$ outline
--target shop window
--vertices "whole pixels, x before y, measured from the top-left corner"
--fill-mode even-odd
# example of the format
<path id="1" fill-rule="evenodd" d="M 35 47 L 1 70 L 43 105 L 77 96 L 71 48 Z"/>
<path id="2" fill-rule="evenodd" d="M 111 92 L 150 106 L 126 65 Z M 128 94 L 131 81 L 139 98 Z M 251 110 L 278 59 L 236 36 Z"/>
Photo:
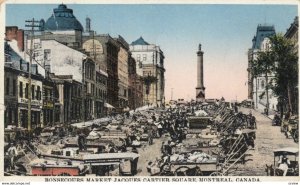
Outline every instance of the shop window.
<path id="1" fill-rule="evenodd" d="M 28 98 L 28 91 L 29 87 L 28 89 L 29 85 L 30 84 L 26 83 L 25 94 L 25 98 L 29 99 Z"/>
<path id="2" fill-rule="evenodd" d="M 22 99 L 23 97 L 23 82 L 20 82 L 19 85 L 19 95 Z"/>
<path id="3" fill-rule="evenodd" d="M 35 97 L 35 86 L 33 84 L 31 90 L 32 95 L 32 99 L 36 98 Z"/>
<path id="4" fill-rule="evenodd" d="M 6 78 L 6 95 L 9 95 L 9 90 L 10 82 L 9 84 L 10 79 L 8 78 Z"/>
<path id="5" fill-rule="evenodd" d="M 49 49 L 45 49 L 44 52 L 44 60 L 47 61 L 51 60 L 51 50 Z"/>
<path id="6" fill-rule="evenodd" d="M 41 95 L 40 86 L 37 86 L 37 91 L 36 98 L 37 100 L 41 100 Z"/>
<path id="7" fill-rule="evenodd" d="M 139 62 L 141 58 L 140 54 L 137 54 L 137 61 Z"/>
<path id="8" fill-rule="evenodd" d="M 71 152 L 70 151 L 66 151 L 66 156 L 71 156 Z"/>
<path id="9" fill-rule="evenodd" d="M 13 83 L 13 96 L 17 95 L 16 94 L 16 80 L 14 78 Z"/>

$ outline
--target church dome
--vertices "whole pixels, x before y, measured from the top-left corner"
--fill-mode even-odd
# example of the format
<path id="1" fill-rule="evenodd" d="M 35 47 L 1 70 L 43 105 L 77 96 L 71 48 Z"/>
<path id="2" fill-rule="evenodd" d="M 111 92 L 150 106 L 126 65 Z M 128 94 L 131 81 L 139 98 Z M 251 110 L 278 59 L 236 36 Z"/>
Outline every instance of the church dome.
<path id="1" fill-rule="evenodd" d="M 59 8 L 54 8 L 52 16 L 46 21 L 44 29 L 45 28 L 46 31 L 59 31 L 72 30 L 76 30 L 83 31 L 83 28 L 81 24 L 76 18 L 73 14 L 73 10 L 72 9 L 68 9 L 66 5 L 62 4 L 57 7 Z"/>

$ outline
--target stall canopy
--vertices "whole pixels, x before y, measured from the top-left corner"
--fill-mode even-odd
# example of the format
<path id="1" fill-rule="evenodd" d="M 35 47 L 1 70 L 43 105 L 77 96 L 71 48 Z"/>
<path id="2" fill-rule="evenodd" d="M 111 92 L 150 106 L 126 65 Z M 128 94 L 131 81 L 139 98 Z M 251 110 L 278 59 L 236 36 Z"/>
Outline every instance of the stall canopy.
<path id="1" fill-rule="evenodd" d="M 102 153 L 100 154 L 88 154 L 83 156 L 82 160 L 86 162 L 86 163 L 90 163 L 95 162 L 95 163 L 108 162 L 115 162 L 119 161 L 123 159 L 133 160 L 137 158 L 139 158 L 139 154 L 133 153 L 109 153 L 109 155 L 106 153 Z"/>
<path id="2" fill-rule="evenodd" d="M 284 147 L 286 148 L 282 148 L 274 150 L 274 155 L 276 156 L 284 154 L 291 155 L 298 155 L 299 151 L 299 149 L 294 147 Z"/>
<path id="3" fill-rule="evenodd" d="M 203 110 L 199 110 L 195 112 L 195 115 L 198 116 L 208 116 L 207 112 L 206 112 Z"/>

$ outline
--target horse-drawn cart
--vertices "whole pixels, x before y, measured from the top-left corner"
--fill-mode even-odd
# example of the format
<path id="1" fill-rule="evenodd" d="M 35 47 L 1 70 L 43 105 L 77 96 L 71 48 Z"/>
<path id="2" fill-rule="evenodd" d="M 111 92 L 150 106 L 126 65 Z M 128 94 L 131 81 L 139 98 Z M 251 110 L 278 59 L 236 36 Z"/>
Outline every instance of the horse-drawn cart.
<path id="1" fill-rule="evenodd" d="M 207 128 L 207 126 L 212 124 L 212 117 L 206 116 L 192 116 L 188 118 L 189 128 L 192 129 L 203 129 Z"/>
<path id="2" fill-rule="evenodd" d="M 178 162 L 171 163 L 171 170 L 174 174 L 176 176 L 205 176 L 210 175 L 210 174 L 219 170 L 219 167 L 216 159 L 216 161 L 211 160 L 213 161 L 209 161 L 197 163 L 176 163 Z"/>
<path id="3" fill-rule="evenodd" d="M 299 148 L 287 147 L 286 148 L 282 148 L 274 150 L 274 166 L 272 165 L 268 166 L 267 164 L 266 167 L 266 171 L 268 176 L 284 176 L 282 175 L 291 176 L 299 176 Z"/>

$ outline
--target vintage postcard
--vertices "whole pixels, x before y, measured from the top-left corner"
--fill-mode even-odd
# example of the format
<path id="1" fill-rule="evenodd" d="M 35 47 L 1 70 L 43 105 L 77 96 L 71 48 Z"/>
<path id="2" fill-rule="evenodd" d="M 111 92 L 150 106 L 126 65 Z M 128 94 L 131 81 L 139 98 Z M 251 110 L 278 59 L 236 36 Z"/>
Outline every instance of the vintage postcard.
<path id="1" fill-rule="evenodd" d="M 2 152 L 0 173 L 2 185 L 27 185 L 39 181 L 56 184 L 61 183 L 133 183 L 212 183 L 235 184 L 273 181 L 291 185 L 299 185 L 299 117 L 298 16 L 299 2 L 291 1 L 284 4 L 278 1 L 233 2 L 183 1 L 113 1 L 67 1 L 6 1 L 1 4 L 1 47 L 2 53 L 0 67 L 1 71 L 0 92 L 1 132 L 0 147 Z"/>

